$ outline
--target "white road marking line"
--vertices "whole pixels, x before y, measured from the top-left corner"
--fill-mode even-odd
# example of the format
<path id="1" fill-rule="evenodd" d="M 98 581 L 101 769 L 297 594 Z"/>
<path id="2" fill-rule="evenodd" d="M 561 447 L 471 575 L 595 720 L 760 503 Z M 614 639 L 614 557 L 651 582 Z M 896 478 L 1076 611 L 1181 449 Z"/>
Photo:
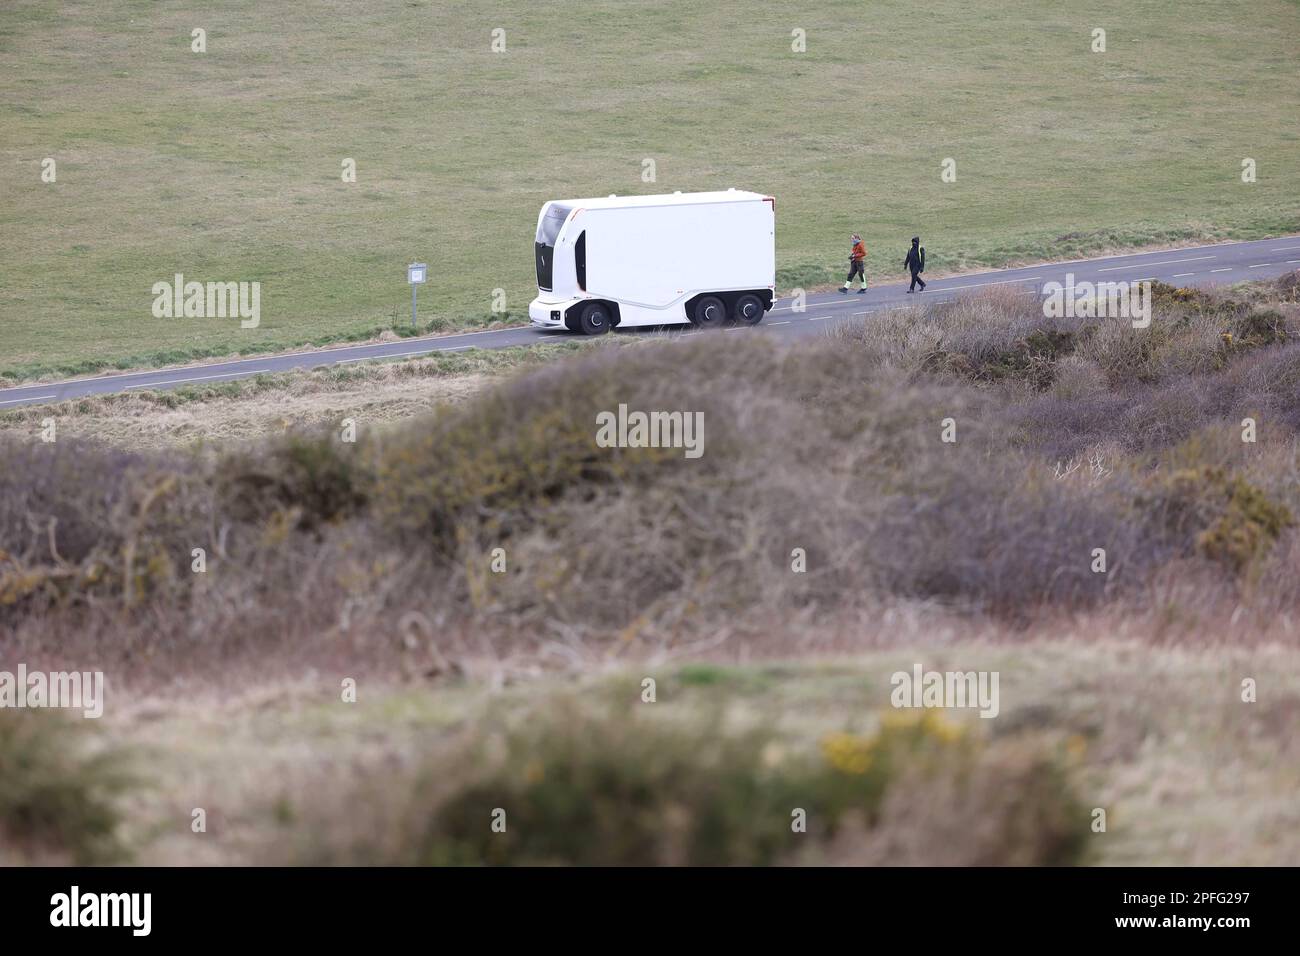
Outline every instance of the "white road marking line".
<path id="1" fill-rule="evenodd" d="M 52 394 L 46 395 L 31 396 L 23 398 L 10 400 L 0 401 L 0 405 L 15 404 L 25 402 L 43 401 L 58 398 L 57 395 Z"/>
<path id="2" fill-rule="evenodd" d="M 1103 268 L 1096 271 L 1101 272 L 1117 271 L 1127 269 L 1137 269 L 1144 268 L 1154 265 L 1171 264 L 1190 261 L 1198 261 L 1216 258 L 1216 256 L 1211 255 L 1209 256 L 1189 257 L 1170 260 L 1165 260 L 1153 262 Z"/>
<path id="3" fill-rule="evenodd" d="M 835 303 L 847 300 L 833 299 L 827 299 L 826 301 L 810 302 L 805 302 L 804 311 L 811 307 L 821 307 L 823 306 L 830 307 Z M 780 311 L 790 311 L 795 309 L 794 303 L 784 306 L 775 306 L 769 311 L 773 313 Z"/>
<path id="4" fill-rule="evenodd" d="M 1213 273 L 1233 271 L 1231 268 L 1221 268 L 1215 269 L 1209 270 Z"/>
<path id="5" fill-rule="evenodd" d="M 1298 260 L 1287 260 L 1287 264 L 1291 264 L 1300 263 L 1300 259 L 1296 259 Z"/>
<path id="6" fill-rule="evenodd" d="M 1300 245 L 1294 245 L 1292 246 L 1283 247 L 1279 247 L 1269 250 L 1272 251 L 1287 251 L 1296 249 L 1300 249 Z"/>
<path id="7" fill-rule="evenodd" d="M 1254 264 L 1249 266 L 1248 268 L 1258 268 L 1267 267 L 1273 265 L 1273 263 L 1265 263 L 1261 264 Z"/>
<path id="8" fill-rule="evenodd" d="M 1182 274 L 1176 274 L 1171 277 L 1175 278 L 1186 277 L 1195 275 L 1195 273 L 1184 273 Z"/>
<path id="9" fill-rule="evenodd" d="M 830 316 L 818 316 L 814 317 L 810 317 L 807 321 L 819 321 L 831 318 Z"/>
<path id="10" fill-rule="evenodd" d="M 828 299 L 824 301 L 810 301 L 805 303 L 804 308 L 800 311 L 807 311 L 814 308 L 822 308 L 820 307 L 834 308 L 841 304 L 846 304 L 851 300 L 845 299 Z M 794 305 L 775 307 L 769 311 L 773 313 L 780 311 L 795 311 Z"/>
<path id="11" fill-rule="evenodd" d="M 206 380 L 235 377 L 248 376 L 272 372 L 272 369 L 257 369 L 255 370 L 243 371 L 224 374 L 173 379 L 128 385 L 123 388 L 128 389 L 149 388 L 171 384 L 181 384 Z"/>
<path id="12" fill-rule="evenodd" d="M 739 332 L 746 331 L 748 327 L 732 327 L 734 328 L 725 329 L 724 332 Z"/>
<path id="13" fill-rule="evenodd" d="M 791 324 L 791 320 L 787 320 L 779 322 L 771 322 L 767 324 L 774 326 L 779 325 Z"/>
<path id="14" fill-rule="evenodd" d="M 950 291 L 958 289 L 972 288 L 984 286 L 1013 283 L 1023 283 L 1041 278 L 1041 276 L 1030 276 L 1025 278 L 1003 280 L 994 282 L 977 283 L 959 286 L 947 286 L 935 291 Z"/>
<path id="15" fill-rule="evenodd" d="M 440 348 L 420 349 L 407 351 L 396 353 L 391 353 L 369 356 L 365 356 L 360 359 L 353 359 L 347 361 L 354 361 L 366 359 L 371 360 L 378 360 L 421 355 L 428 355 L 441 352 L 453 352 L 472 349 L 475 346 L 460 346 L 449 348 Z"/>

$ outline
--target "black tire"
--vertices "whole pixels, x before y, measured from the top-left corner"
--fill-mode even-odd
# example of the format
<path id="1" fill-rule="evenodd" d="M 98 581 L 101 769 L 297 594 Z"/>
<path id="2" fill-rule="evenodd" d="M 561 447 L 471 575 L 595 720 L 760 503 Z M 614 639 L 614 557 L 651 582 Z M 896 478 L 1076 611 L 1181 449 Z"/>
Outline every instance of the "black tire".
<path id="1" fill-rule="evenodd" d="M 747 293 L 738 297 L 733 306 L 733 317 L 736 322 L 743 325 L 755 325 L 762 319 L 765 313 L 763 302 L 758 296 L 751 293 Z"/>
<path id="2" fill-rule="evenodd" d="M 725 304 L 719 297 L 706 295 L 697 300 L 693 310 L 692 320 L 697 327 L 704 329 L 714 329 L 723 326 L 727 319 L 727 310 Z"/>
<path id="3" fill-rule="evenodd" d="M 611 311 L 604 303 L 593 302 L 583 306 L 579 319 L 580 331 L 587 335 L 596 335 L 603 334 L 609 331 L 611 327 Z"/>

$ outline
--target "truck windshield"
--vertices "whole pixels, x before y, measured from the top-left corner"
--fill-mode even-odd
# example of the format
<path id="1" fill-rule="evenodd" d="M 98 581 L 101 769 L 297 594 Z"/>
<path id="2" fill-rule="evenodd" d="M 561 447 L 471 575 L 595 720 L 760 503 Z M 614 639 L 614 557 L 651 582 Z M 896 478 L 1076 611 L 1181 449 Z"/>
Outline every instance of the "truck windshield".
<path id="1" fill-rule="evenodd" d="M 559 233 L 572 208 L 553 204 L 541 219 L 536 236 L 536 242 L 548 246 L 554 246 Z"/>
<path id="2" fill-rule="evenodd" d="M 537 232 L 535 244 L 535 260 L 538 288 L 549 292 L 553 287 L 553 274 L 554 246 L 564 223 L 571 211 L 570 207 L 552 204 L 541 218 Z"/>

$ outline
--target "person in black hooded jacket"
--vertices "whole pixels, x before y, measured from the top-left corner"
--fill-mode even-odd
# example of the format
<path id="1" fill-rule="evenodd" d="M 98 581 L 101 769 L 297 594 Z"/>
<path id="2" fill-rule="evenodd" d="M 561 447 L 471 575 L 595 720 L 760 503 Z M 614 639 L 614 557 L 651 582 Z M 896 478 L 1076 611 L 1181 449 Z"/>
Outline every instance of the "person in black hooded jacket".
<path id="1" fill-rule="evenodd" d="M 925 250 L 919 246 L 919 237 L 912 237 L 911 246 L 905 258 L 904 265 L 911 274 L 911 284 L 907 292 L 913 293 L 919 283 L 922 292 L 926 288 L 926 283 L 920 279 L 920 273 L 924 271 L 925 261 Z"/>

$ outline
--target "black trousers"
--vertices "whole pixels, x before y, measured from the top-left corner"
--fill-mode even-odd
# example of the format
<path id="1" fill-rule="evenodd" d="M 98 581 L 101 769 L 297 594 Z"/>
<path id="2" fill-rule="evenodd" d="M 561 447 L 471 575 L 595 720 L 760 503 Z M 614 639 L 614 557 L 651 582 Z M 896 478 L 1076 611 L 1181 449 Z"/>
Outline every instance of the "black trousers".
<path id="1" fill-rule="evenodd" d="M 852 283 L 855 276 L 860 276 L 865 287 L 866 281 L 864 267 L 864 260 L 858 259 L 851 261 L 851 267 L 845 282 L 846 286 Z"/>
<path id="2" fill-rule="evenodd" d="M 927 284 L 920 278 L 919 272 L 915 270 L 910 270 L 911 278 L 911 284 L 908 291 L 914 291 L 918 282 L 923 290 Z"/>

